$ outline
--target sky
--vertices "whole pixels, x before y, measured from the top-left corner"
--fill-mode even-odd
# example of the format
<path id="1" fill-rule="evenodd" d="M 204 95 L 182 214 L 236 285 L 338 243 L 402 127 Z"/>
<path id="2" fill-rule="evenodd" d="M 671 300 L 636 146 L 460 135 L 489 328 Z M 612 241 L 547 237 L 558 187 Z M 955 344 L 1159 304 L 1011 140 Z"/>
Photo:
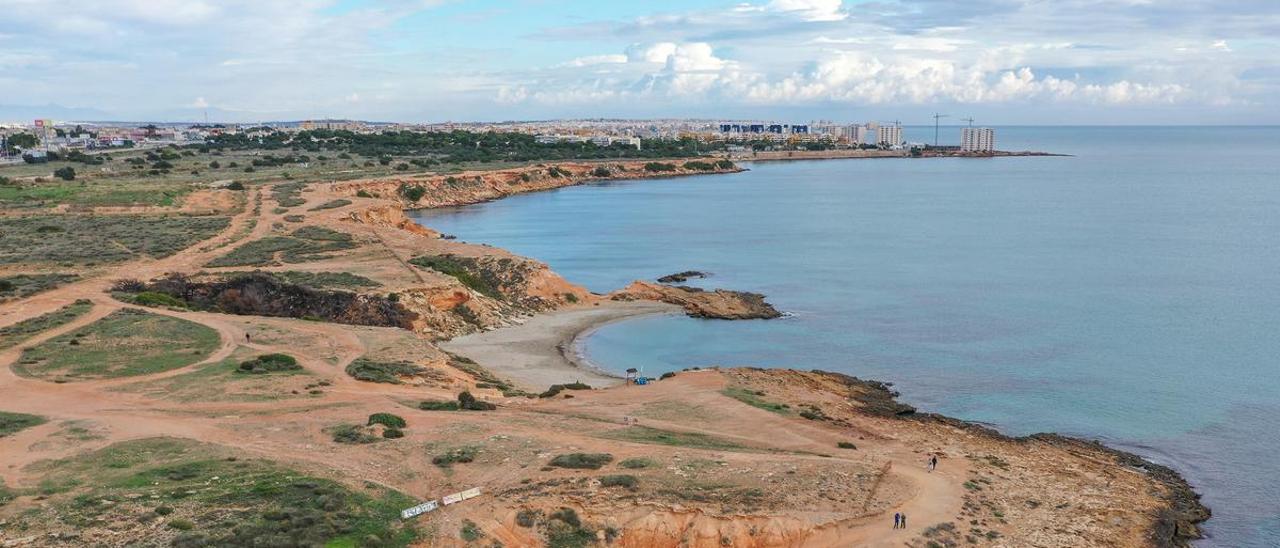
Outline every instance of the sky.
<path id="1" fill-rule="evenodd" d="M 334 118 L 414 122 L 531 120 L 561 118 L 677 118 L 864 121 L 897 119 L 908 125 L 930 123 L 935 112 L 992 124 L 1280 124 L 1280 0 L 755 0 L 746 2 L 702 0 L 575 1 L 571 0 L 0 0 L 0 121 L 28 121 L 36 116 L 68 120 L 200 121 L 204 119 L 239 122 Z"/>

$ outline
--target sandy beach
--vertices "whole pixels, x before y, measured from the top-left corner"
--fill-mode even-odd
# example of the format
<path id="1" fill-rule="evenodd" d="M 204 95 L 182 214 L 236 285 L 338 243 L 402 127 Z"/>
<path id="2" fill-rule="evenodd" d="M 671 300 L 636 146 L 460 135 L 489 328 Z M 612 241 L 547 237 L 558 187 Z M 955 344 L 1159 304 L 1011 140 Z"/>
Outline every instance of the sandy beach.
<path id="1" fill-rule="evenodd" d="M 590 367 L 584 362 L 573 357 L 574 339 L 610 322 L 642 315 L 683 313 L 679 306 L 647 301 L 618 302 L 605 301 L 594 307 L 564 310 L 538 315 L 519 325 L 458 337 L 439 345 L 444 350 L 470 358 L 501 377 L 507 378 L 526 389 L 541 391 L 551 385 L 579 381 L 598 387 L 612 386 L 621 383 L 621 378 Z"/>

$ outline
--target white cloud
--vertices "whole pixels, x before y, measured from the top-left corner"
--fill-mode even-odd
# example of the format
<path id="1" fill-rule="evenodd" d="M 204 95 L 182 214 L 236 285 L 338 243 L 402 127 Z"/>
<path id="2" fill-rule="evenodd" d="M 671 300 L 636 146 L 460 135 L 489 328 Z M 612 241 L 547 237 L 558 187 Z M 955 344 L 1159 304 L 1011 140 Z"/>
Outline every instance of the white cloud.
<path id="1" fill-rule="evenodd" d="M 767 10 L 796 16 L 807 21 L 838 21 L 847 18 L 848 14 L 842 10 L 842 0 L 772 0 L 766 6 Z"/>
<path id="2" fill-rule="evenodd" d="M 208 108 L 210 105 L 204 97 L 197 97 L 190 106 L 193 108 L 200 108 L 198 109 Z"/>
<path id="3" fill-rule="evenodd" d="M 601 65 L 626 63 L 629 57 L 624 54 L 606 54 L 604 55 L 595 55 L 576 58 L 567 62 L 557 65 L 557 67 L 581 67 Z"/>

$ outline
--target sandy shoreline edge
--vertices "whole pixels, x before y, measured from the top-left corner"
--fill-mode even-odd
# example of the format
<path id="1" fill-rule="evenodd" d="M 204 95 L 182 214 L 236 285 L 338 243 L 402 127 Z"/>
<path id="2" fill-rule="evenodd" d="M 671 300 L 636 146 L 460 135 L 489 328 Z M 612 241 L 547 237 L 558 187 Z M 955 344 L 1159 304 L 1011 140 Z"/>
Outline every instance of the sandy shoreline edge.
<path id="1" fill-rule="evenodd" d="M 596 306 L 566 309 L 537 315 L 520 324 L 454 338 L 439 344 L 442 349 L 472 359 L 494 373 L 510 380 L 526 390 L 541 392 L 551 385 L 581 381 L 596 387 L 612 386 L 621 383 L 621 376 L 591 362 L 579 354 L 581 341 L 599 328 L 615 322 L 645 316 L 683 313 L 679 306 L 646 301 L 604 301 Z"/>

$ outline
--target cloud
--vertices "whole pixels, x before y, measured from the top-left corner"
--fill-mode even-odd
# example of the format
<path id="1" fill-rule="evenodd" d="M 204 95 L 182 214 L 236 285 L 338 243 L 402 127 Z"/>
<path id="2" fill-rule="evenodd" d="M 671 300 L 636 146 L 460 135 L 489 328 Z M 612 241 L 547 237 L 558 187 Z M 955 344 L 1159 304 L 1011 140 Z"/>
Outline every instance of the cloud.
<path id="1" fill-rule="evenodd" d="M 210 105 L 204 97 L 197 97 L 191 104 L 191 108 L 197 108 L 201 109 L 208 108 Z"/>
<path id="2" fill-rule="evenodd" d="M 838 21 L 847 18 L 848 14 L 843 10 L 841 0 L 772 0 L 766 6 L 766 10 L 795 16 L 807 21 Z"/>

